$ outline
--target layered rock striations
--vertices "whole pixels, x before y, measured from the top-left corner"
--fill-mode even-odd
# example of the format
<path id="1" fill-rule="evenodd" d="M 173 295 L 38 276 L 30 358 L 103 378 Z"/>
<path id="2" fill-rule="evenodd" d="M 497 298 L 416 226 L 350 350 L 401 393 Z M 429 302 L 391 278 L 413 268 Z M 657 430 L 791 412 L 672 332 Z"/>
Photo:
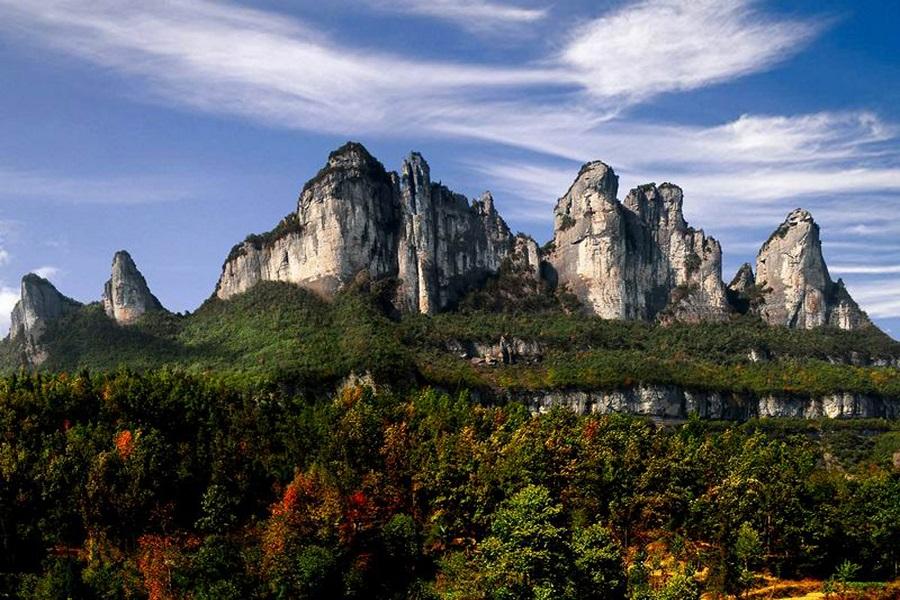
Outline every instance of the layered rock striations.
<path id="1" fill-rule="evenodd" d="M 490 193 L 471 203 L 464 197 L 431 180 L 430 169 L 420 154 L 412 153 L 404 162 L 400 174 L 390 173 L 360 145 L 351 143 L 332 153 L 325 168 L 304 187 L 296 213 L 287 217 L 275 231 L 264 236 L 253 236 L 233 250 L 225 264 L 215 295 L 224 300 L 247 290 L 260 281 L 282 281 L 295 283 L 329 298 L 363 271 L 373 279 L 398 278 L 396 305 L 403 311 L 433 313 L 453 305 L 463 294 L 499 268 L 503 261 L 520 253 L 535 273 L 539 270 L 537 246 L 532 240 L 515 238 L 495 208 Z"/>
<path id="2" fill-rule="evenodd" d="M 768 324 L 803 329 L 809 329 L 827 325 L 849 330 L 870 326 L 870 320 L 850 296 L 841 280 L 835 282 L 831 280 L 822 252 L 819 228 L 809 211 L 798 209 L 792 212 L 763 245 L 757 257 L 756 283 L 762 298 L 759 314 Z"/>
<path id="3" fill-rule="evenodd" d="M 21 283 L 21 295 L 12 312 L 11 321 L 10 338 L 21 343 L 28 364 L 38 365 L 45 361 L 47 357 L 40 344 L 40 340 L 49 323 L 77 310 L 82 305 L 74 300 L 63 295 L 47 280 L 35 274 L 29 274 L 24 277 Z"/>
<path id="4" fill-rule="evenodd" d="M 588 311 L 608 319 L 678 320 L 692 322 L 725 319 L 729 311 L 724 286 L 721 279 L 721 247 L 716 240 L 688 226 L 682 212 L 683 194 L 681 189 L 671 184 L 641 186 L 631 191 L 623 203 L 617 200 L 618 179 L 612 169 L 602 162 L 593 162 L 584 166 L 568 192 L 558 201 L 555 212 L 555 235 L 549 260 L 559 285 L 564 285 L 580 299 Z"/>
<path id="5" fill-rule="evenodd" d="M 120 251 L 115 254 L 112 265 L 111 277 L 105 284 L 101 302 L 107 315 L 118 323 L 125 325 L 132 324 L 147 312 L 164 311 L 163 306 L 151 292 L 146 281 L 128 252 Z"/>

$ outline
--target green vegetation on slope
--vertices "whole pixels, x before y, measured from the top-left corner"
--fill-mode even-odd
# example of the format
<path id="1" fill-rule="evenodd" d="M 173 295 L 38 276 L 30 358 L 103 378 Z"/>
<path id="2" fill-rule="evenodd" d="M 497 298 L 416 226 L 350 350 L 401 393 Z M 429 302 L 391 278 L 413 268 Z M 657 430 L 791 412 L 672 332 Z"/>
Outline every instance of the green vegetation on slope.
<path id="1" fill-rule="evenodd" d="M 741 593 L 763 574 L 824 579 L 835 573 L 836 585 L 846 586 L 844 573 L 872 582 L 896 578 L 900 555 L 900 428 L 891 422 L 769 421 L 736 424 L 694 421 L 669 429 L 628 416 L 578 416 L 563 410 L 532 417 L 521 406 L 474 407 L 465 394 L 450 396 L 425 389 L 397 395 L 387 390 L 348 386 L 333 398 L 318 401 L 277 391 L 237 389 L 218 376 L 158 370 L 140 373 L 11 376 L 0 380 L 0 596 L 27 599 L 85 598 L 216 599 L 320 598 L 516 600 L 559 599 L 699 599 L 700 591 Z"/>
<path id="2" fill-rule="evenodd" d="M 43 340 L 51 358 L 42 366 L 45 371 L 112 370 L 123 364 L 135 370 L 175 365 L 193 372 L 213 371 L 247 383 L 278 381 L 323 387 L 336 382 L 351 373 L 371 372 L 380 381 L 435 384 L 450 389 L 469 388 L 486 390 L 617 389 L 638 383 L 679 385 L 697 390 L 816 395 L 844 391 L 900 398 L 900 372 L 871 364 L 900 357 L 900 345 L 874 328 L 850 332 L 827 329 L 801 331 L 768 327 L 745 316 L 724 324 L 658 326 L 639 322 L 606 321 L 549 308 L 515 312 L 464 310 L 433 316 L 412 315 L 397 319 L 389 318 L 377 298 L 385 292 L 363 286 L 342 294 L 330 303 L 289 284 L 265 283 L 229 301 L 211 300 L 190 316 L 148 314 L 135 326 L 123 328 L 110 321 L 96 304 L 51 324 Z M 448 349 L 448 341 L 496 343 L 504 336 L 536 343 L 541 349 L 541 359 L 530 363 L 495 366 L 478 365 Z M 21 354 L 13 342 L 0 345 L 3 371 L 15 372 Z M 751 353 L 763 360 L 750 360 Z"/>

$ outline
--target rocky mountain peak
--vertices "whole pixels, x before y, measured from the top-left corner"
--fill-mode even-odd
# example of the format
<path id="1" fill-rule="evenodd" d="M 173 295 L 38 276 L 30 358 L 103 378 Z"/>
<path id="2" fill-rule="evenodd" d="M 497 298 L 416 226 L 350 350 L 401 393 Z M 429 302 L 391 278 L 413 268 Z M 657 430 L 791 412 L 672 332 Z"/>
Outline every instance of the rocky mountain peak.
<path id="1" fill-rule="evenodd" d="M 555 236 L 550 261 L 559 283 L 569 288 L 582 302 L 588 311 L 605 318 L 621 319 L 703 320 L 719 320 L 727 317 L 727 305 L 721 277 L 721 248 L 715 240 L 687 226 L 682 213 L 683 191 L 673 184 L 649 184 L 633 189 L 622 203 L 617 200 L 618 178 L 609 166 L 599 161 L 585 165 L 565 196 L 558 201 L 555 214 Z"/>
<path id="2" fill-rule="evenodd" d="M 618 190 L 618 176 L 610 166 L 600 161 L 595 161 L 584 164 L 581 168 L 575 180 L 565 195 L 557 202 L 556 215 L 567 214 L 574 217 L 571 213 L 576 208 L 589 208 L 589 204 L 585 206 L 576 206 L 576 204 L 583 203 L 593 197 L 607 204 L 616 202 Z"/>
<path id="3" fill-rule="evenodd" d="M 850 329 L 868 325 L 869 321 L 849 295 L 842 282 L 836 283 L 831 280 L 822 252 L 819 228 L 809 211 L 796 208 L 773 233 L 760 249 L 757 259 L 756 280 L 762 292 L 764 302 L 760 309 L 762 318 L 770 324 L 806 329 L 827 325 Z"/>
<path id="4" fill-rule="evenodd" d="M 732 291 L 743 294 L 749 293 L 755 286 L 756 284 L 752 266 L 749 262 L 744 262 L 736 273 L 728 287 Z"/>
<path id="5" fill-rule="evenodd" d="M 160 302 L 151 292 L 144 277 L 137 267 L 129 252 L 123 250 L 116 253 L 112 263 L 111 278 L 105 283 L 102 301 L 106 314 L 117 322 L 124 325 L 132 324 L 147 312 L 165 310 Z"/>
<path id="6" fill-rule="evenodd" d="M 372 156 L 366 148 L 360 143 L 350 141 L 329 154 L 327 165 L 328 168 L 339 169 L 355 169 L 373 167 L 380 167 L 384 170 L 380 162 Z"/>
<path id="7" fill-rule="evenodd" d="M 480 197 L 476 203 L 476 205 L 480 210 L 483 215 L 491 215 L 498 214 L 495 208 L 494 199 L 490 191 L 485 191 Z"/>
<path id="8" fill-rule="evenodd" d="M 849 327 L 867 322 L 842 285 L 831 282 L 821 252 L 818 227 L 807 210 L 793 210 L 760 251 L 755 278 L 751 265 L 743 266 L 729 291 L 721 277 L 722 247 L 716 239 L 688 225 L 683 213 L 684 191 L 672 182 L 635 187 L 620 203 L 617 197 L 619 180 L 614 170 L 601 160 L 584 164 L 567 192 L 557 202 L 554 212 L 554 237 L 545 254 L 532 239 L 513 236 L 488 192 L 473 202 L 432 179 L 431 169 L 422 155 L 413 151 L 403 160 L 398 173 L 389 173 L 361 144 L 350 142 L 331 153 L 325 167 L 304 186 L 296 212 L 271 233 L 251 237 L 227 258 L 216 294 L 224 300 L 262 281 L 288 281 L 329 297 L 363 272 L 372 279 L 396 279 L 395 305 L 399 310 L 433 313 L 453 306 L 464 294 L 480 285 L 508 259 L 524 264 L 520 270 L 572 291 L 588 312 L 607 318 L 691 322 L 726 319 L 733 309 L 730 300 L 744 293 L 752 297 L 753 310 L 769 322 L 799 327 L 842 323 Z M 753 286 L 758 281 L 770 287 L 768 296 Z"/>
<path id="9" fill-rule="evenodd" d="M 313 187 L 332 184 L 337 180 L 364 179 L 383 185 L 392 185 L 391 178 L 381 163 L 371 155 L 362 144 L 355 142 L 348 142 L 339 148 L 331 152 L 325 165 L 314 177 L 305 184 L 301 194 L 300 203 Z"/>
<path id="10" fill-rule="evenodd" d="M 655 184 L 647 184 L 633 189 L 624 200 L 624 206 L 634 213 L 645 223 L 654 229 L 677 230 L 685 229 L 687 225 L 683 215 L 683 191 L 679 186 L 669 183 L 664 183 L 657 187 Z"/>
<path id="11" fill-rule="evenodd" d="M 22 341 L 25 357 L 30 365 L 40 365 L 47 357 L 40 344 L 40 339 L 49 323 L 78 309 L 82 304 L 61 294 L 51 282 L 35 274 L 28 274 L 22 279 L 20 297 L 12 312 L 11 319 L 10 339 Z"/>

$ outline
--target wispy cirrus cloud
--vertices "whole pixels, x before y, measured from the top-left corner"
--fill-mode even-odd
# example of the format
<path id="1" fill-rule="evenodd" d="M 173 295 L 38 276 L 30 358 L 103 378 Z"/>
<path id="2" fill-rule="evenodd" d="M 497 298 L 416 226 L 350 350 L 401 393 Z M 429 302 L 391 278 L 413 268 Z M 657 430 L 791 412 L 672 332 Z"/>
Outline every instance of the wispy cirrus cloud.
<path id="1" fill-rule="evenodd" d="M 795 54 L 825 26 L 824 21 L 777 19 L 760 12 L 752 0 L 647 0 L 628 4 L 575 29 L 561 59 L 576 69 L 590 93 L 603 97 L 644 98 L 664 92 L 694 89 L 762 70 Z"/>
<path id="2" fill-rule="evenodd" d="M 500 66 L 475 62 L 422 60 L 335 43 L 306 23 L 269 12 L 202 0 L 176 0 L 164 3 L 122 3 L 109 0 L 50 0 L 34 3 L 0 0 L 0 28 L 12 33 L 28 31 L 27 43 L 41 43 L 144 81 L 147 98 L 218 114 L 230 114 L 277 126 L 336 133 L 393 135 L 414 129 L 421 135 L 467 136 L 484 125 L 497 142 L 523 146 L 523 136 L 533 139 L 553 122 L 580 119 L 582 134 L 633 102 L 676 89 L 694 89 L 768 68 L 787 52 L 782 46 L 801 49 L 821 27 L 817 22 L 783 21 L 754 12 L 750 0 L 728 0 L 713 7 L 708 0 L 658 0 L 629 5 L 581 27 L 562 22 L 556 26 L 569 32 L 567 45 L 561 53 L 548 49 L 538 62 Z M 541 15 L 503 4 L 471 0 L 458 2 L 408 0 L 410 10 L 465 14 L 481 13 L 499 18 L 527 20 Z M 624 27 L 626 33 L 606 38 L 603 34 Z M 732 35 L 726 45 L 712 33 Z M 671 12 L 671 23 L 659 16 Z M 540 86 L 541 95 L 527 92 Z"/>
<path id="3" fill-rule="evenodd" d="M 366 0 L 367 4 L 379 10 L 396 13 L 417 15 L 450 21 L 467 30 L 496 32 L 498 28 L 502 29 L 531 24 L 545 19 L 549 12 L 546 8 L 525 7 L 515 4 L 485 0 Z"/>

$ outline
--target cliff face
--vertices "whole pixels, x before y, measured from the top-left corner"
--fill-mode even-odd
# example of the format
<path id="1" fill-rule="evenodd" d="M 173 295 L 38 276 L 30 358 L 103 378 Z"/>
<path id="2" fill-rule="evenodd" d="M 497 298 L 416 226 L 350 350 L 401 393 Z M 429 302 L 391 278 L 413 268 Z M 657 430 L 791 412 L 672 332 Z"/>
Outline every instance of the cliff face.
<path id="1" fill-rule="evenodd" d="M 870 395 L 839 392 L 811 398 L 787 395 L 758 397 L 747 394 L 690 391 L 676 386 L 652 385 L 640 385 L 628 389 L 612 391 L 559 391 L 510 393 L 508 398 L 522 402 L 534 413 L 544 413 L 560 405 L 580 414 L 599 414 L 626 413 L 662 419 L 682 420 L 690 418 L 691 413 L 706 419 L 740 420 L 755 418 L 802 418 L 809 419 L 832 418 L 877 418 L 900 419 L 900 401 Z"/>
<path id="2" fill-rule="evenodd" d="M 127 325 L 134 322 L 143 315 L 148 312 L 165 310 L 160 302 L 151 292 L 146 281 L 128 252 L 120 250 L 113 258 L 111 277 L 105 284 L 102 302 L 105 311 L 108 316 L 121 324 Z"/>
<path id="3" fill-rule="evenodd" d="M 400 223 L 394 182 L 382 166 L 360 144 L 348 144 L 331 154 L 325 167 L 303 188 L 296 213 L 290 215 L 272 232 L 263 236 L 253 236 L 234 248 L 223 268 L 216 292 L 218 298 L 225 299 L 249 289 L 261 281 L 292 282 L 328 297 L 362 270 L 368 271 L 373 278 L 391 276 L 396 272 L 395 257 Z"/>
<path id="4" fill-rule="evenodd" d="M 429 167 L 421 155 L 414 153 L 404 161 L 399 180 L 399 193 L 402 225 L 397 258 L 398 275 L 401 283 L 398 292 L 398 306 L 407 311 L 431 314 L 451 305 L 489 274 L 497 271 L 504 259 L 512 255 L 515 241 L 506 223 L 495 209 L 493 198 L 488 192 L 471 204 L 462 196 L 431 180 Z"/>
<path id="5" fill-rule="evenodd" d="M 363 272 L 373 279 L 397 278 L 395 307 L 404 312 L 434 313 L 449 308 L 509 260 L 517 274 L 566 288 L 578 298 L 588 312 L 604 318 L 691 322 L 722 321 L 735 311 L 758 314 L 769 323 L 804 328 L 829 325 L 850 329 L 870 324 L 840 282 L 831 282 L 821 252 L 817 228 L 806 211 L 795 211 L 760 251 L 755 280 L 751 266 L 746 264 L 728 289 L 721 279 L 722 248 L 715 239 L 688 225 L 683 216 L 683 191 L 673 184 L 645 185 L 632 190 L 621 203 L 618 199 L 618 178 L 610 167 L 600 161 L 586 164 L 556 206 L 554 240 L 546 257 L 530 237 L 513 235 L 497 211 L 489 192 L 473 203 L 431 179 L 430 168 L 422 156 L 414 152 L 403 162 L 399 173 L 390 173 L 359 144 L 349 143 L 331 154 L 325 167 L 304 188 L 297 207 L 273 232 L 252 237 L 235 247 L 225 263 L 215 294 L 222 300 L 246 291 L 261 281 L 291 282 L 329 297 Z"/>
<path id="6" fill-rule="evenodd" d="M 223 269 L 216 293 L 221 300 L 242 292 L 261 281 L 283 281 L 297 284 L 329 297 L 364 271 L 374 279 L 395 277 L 399 280 L 396 303 L 401 310 L 433 313 L 452 305 L 460 296 L 498 269 L 503 260 L 513 255 L 517 242 L 494 207 L 490 193 L 470 204 L 467 198 L 431 181 L 430 170 L 422 156 L 414 153 L 404 161 L 400 174 L 388 173 L 361 145 L 350 143 L 332 154 L 325 168 L 304 187 L 296 213 L 285 219 L 277 230 L 265 236 L 253 236 L 233 250 Z M 538 262 L 535 243 L 530 258 Z"/>
<path id="7" fill-rule="evenodd" d="M 683 195 L 681 189 L 671 184 L 643 186 L 631 191 L 623 204 L 616 199 L 618 180 L 611 168 L 599 161 L 584 166 L 569 191 L 558 201 L 555 213 L 554 250 L 549 258 L 560 284 L 567 286 L 584 304 L 589 311 L 601 317 L 614 319 L 677 320 L 692 322 L 724 319 L 729 311 L 721 278 L 721 247 L 717 241 L 688 226 L 682 212 Z"/>
<path id="8" fill-rule="evenodd" d="M 760 315 L 769 324 L 805 329 L 828 325 L 846 329 L 855 329 L 872 325 L 867 317 L 852 299 L 841 281 L 832 282 L 822 254 L 819 228 L 808 211 L 798 209 L 790 213 L 762 247 L 758 255 L 756 279 L 764 301 L 760 308 Z"/>
<path id="9" fill-rule="evenodd" d="M 24 276 L 21 285 L 21 296 L 12 313 L 11 320 L 10 338 L 22 342 L 27 363 L 37 366 L 44 362 L 47 356 L 40 344 L 40 339 L 49 323 L 80 308 L 81 304 L 61 294 L 49 281 L 33 274 Z"/>

